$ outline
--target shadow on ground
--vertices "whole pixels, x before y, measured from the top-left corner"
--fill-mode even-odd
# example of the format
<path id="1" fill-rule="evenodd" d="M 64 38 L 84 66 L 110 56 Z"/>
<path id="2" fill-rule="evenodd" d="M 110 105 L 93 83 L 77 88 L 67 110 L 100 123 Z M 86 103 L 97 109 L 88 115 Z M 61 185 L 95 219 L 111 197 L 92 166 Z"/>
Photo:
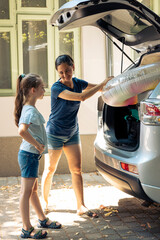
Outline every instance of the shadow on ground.
<path id="1" fill-rule="evenodd" d="M 132 240 L 139 239 L 160 239 L 160 208 L 153 206 L 146 208 L 141 205 L 142 201 L 125 194 L 106 183 L 100 175 L 96 175 L 86 174 L 84 177 L 84 192 L 86 205 L 95 211 L 99 214 L 99 218 L 93 219 L 86 216 L 81 217 L 76 215 L 76 202 L 71 183 L 70 175 L 64 176 L 58 175 L 54 178 L 49 201 L 50 201 L 50 211 L 47 216 L 51 219 L 59 221 L 63 224 L 63 228 L 59 230 L 48 230 L 48 235 L 47 239 L 62 240 L 71 240 L 77 239 L 82 240 L 107 239 L 111 240 L 126 239 Z M 20 239 L 19 235 L 22 227 L 21 218 L 19 212 L 19 206 L 20 184 L 14 184 L 11 183 L 0 187 L 0 239 Z M 31 213 L 32 224 L 36 226 L 37 222 L 37 218 L 32 208 Z M 40 191 L 40 185 L 39 187 L 39 193 Z"/>

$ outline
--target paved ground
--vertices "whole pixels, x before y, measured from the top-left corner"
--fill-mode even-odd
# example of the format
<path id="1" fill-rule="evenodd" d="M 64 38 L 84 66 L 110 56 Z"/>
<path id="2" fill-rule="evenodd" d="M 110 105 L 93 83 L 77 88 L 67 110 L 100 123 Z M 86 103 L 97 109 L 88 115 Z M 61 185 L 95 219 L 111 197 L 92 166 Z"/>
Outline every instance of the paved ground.
<path id="1" fill-rule="evenodd" d="M 62 240 L 88 240 L 101 239 L 99 240 L 107 239 L 112 240 L 127 239 L 131 240 L 142 239 L 160 239 L 160 207 L 153 206 L 149 208 L 141 207 L 142 202 L 118 190 L 111 186 L 97 173 L 91 173 L 89 174 L 83 174 L 84 186 L 85 202 L 88 208 L 94 209 L 99 215 L 99 219 L 92 219 L 88 217 L 80 217 L 76 215 L 76 207 L 75 198 L 72 187 L 70 175 L 55 175 L 49 201 L 51 212 L 47 215 L 53 220 L 58 220 L 63 224 L 63 228 L 60 230 L 49 230 L 47 239 Z M 0 178 L 0 239 L 20 239 L 19 235 L 21 230 L 21 220 L 18 207 L 19 203 L 20 183 L 20 178 Z M 31 217 L 33 225 L 36 226 L 37 220 L 33 210 L 31 210 Z"/>

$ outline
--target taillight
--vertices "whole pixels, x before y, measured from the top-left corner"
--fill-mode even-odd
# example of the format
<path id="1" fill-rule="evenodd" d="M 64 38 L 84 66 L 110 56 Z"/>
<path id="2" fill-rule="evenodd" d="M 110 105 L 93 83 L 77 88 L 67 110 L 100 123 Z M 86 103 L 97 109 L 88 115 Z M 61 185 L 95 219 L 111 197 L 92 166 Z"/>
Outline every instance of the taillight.
<path id="1" fill-rule="evenodd" d="M 151 116 L 160 116 L 160 110 L 158 109 L 159 108 L 152 104 L 146 104 L 146 110 L 147 112 L 145 113 Z"/>
<path id="2" fill-rule="evenodd" d="M 156 104 L 155 103 L 141 102 L 141 119 L 144 124 L 160 125 L 160 103 Z"/>
<path id="3" fill-rule="evenodd" d="M 122 163 L 120 163 L 123 170 L 133 173 L 138 174 L 138 170 L 136 165 L 129 164 L 121 162 Z"/>

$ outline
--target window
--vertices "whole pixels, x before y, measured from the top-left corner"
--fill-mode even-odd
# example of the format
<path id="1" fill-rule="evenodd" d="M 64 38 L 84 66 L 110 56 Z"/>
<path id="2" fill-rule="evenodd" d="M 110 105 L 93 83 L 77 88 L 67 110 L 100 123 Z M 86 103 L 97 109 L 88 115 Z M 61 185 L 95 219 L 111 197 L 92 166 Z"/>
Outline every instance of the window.
<path id="1" fill-rule="evenodd" d="M 0 3 L 0 19 L 9 19 L 10 18 L 9 7 L 9 0 L 1 0 Z"/>
<path id="2" fill-rule="evenodd" d="M 38 20 L 40 21 L 32 20 L 23 20 L 22 23 L 22 33 L 23 63 L 23 73 L 35 72 L 40 74 L 42 76 L 45 83 L 45 87 L 48 87 L 48 70 L 47 65 L 48 67 L 47 56 L 48 52 L 47 35 L 47 21 L 45 20 Z"/>
<path id="3" fill-rule="evenodd" d="M 55 58 L 59 55 L 63 54 L 67 54 L 71 56 L 74 60 L 76 66 L 75 71 L 75 75 L 80 78 L 81 76 L 80 59 L 80 36 L 79 29 L 75 29 L 70 31 L 62 31 L 62 29 L 59 33 L 57 29 L 56 28 L 56 32 L 55 36 L 56 38 L 59 37 L 59 39 L 57 42 L 55 38 L 55 50 Z M 58 78 L 57 71 L 56 73 L 56 79 Z"/>
<path id="4" fill-rule="evenodd" d="M 60 42 L 60 46 L 59 53 L 62 54 L 64 53 L 70 55 L 74 58 L 74 33 L 72 32 L 63 32 L 59 34 Z"/>
<path id="5" fill-rule="evenodd" d="M 46 7 L 46 0 L 38 0 L 40 1 L 34 0 L 22 0 L 21 3 L 21 7 Z"/>
<path id="6" fill-rule="evenodd" d="M 14 0 L 17 1 L 17 9 L 19 13 L 25 13 L 27 12 L 34 13 L 32 12 L 37 13 L 39 12 L 41 14 L 49 14 L 49 11 L 53 11 L 54 7 L 54 4 L 55 0 Z"/>
<path id="7" fill-rule="evenodd" d="M 10 55 L 11 57 L 10 47 L 11 39 L 10 32 L 6 32 L 8 31 L 4 32 L 0 32 L 0 64 L 0 80 L 1 78 L 0 85 L 0 89 L 11 89 L 11 60 Z M 6 67 L 7 65 L 7 69 Z"/>
<path id="8" fill-rule="evenodd" d="M 65 0 L 59 0 L 59 7 L 60 7 L 69 1 Z"/>
<path id="9" fill-rule="evenodd" d="M 57 42 L 55 38 L 55 59 L 58 55 L 65 54 L 69 54 L 74 60 L 76 66 L 75 71 L 75 75 L 80 78 L 81 77 L 80 58 L 80 31 L 77 27 L 77 29 L 63 31 L 62 29 L 60 32 L 56 29 L 55 30 L 55 35 L 56 39 L 58 36 L 59 40 Z M 57 9 L 63 5 L 64 4 L 68 2 L 68 0 L 60 0 L 55 2 L 55 8 Z M 58 78 L 57 71 L 56 73 L 56 79 Z M 58 3 L 59 1 L 59 5 Z"/>
<path id="10" fill-rule="evenodd" d="M 131 35 L 135 35 L 146 28 L 151 25 L 150 22 L 141 17 L 140 15 L 132 11 L 128 10 L 124 10 L 120 9 L 122 10 L 116 10 L 111 12 L 111 14 L 109 14 L 103 18 L 104 21 L 110 24 L 116 28 L 123 32 Z M 139 21 L 136 20 L 139 19 Z"/>
<path id="11" fill-rule="evenodd" d="M 46 90 L 46 94 L 50 94 L 50 89 L 52 85 L 57 78 L 57 74 L 54 65 L 55 58 L 60 54 L 68 54 L 72 56 L 77 64 L 80 65 L 80 45 L 79 43 L 80 33 L 79 29 L 77 29 L 65 32 L 66 31 L 59 32 L 57 28 L 52 27 L 49 22 L 54 12 L 62 5 L 69 1 L 63 0 L 0 0 L 0 67 L 0 96 L 8 96 L 15 95 L 16 87 L 16 79 L 19 74 L 32 72 L 41 75 L 44 79 Z M 80 76 L 80 68 L 76 67 L 76 73 L 77 77 Z"/>
<path id="12" fill-rule="evenodd" d="M 54 62 L 54 36 L 53 31 L 54 33 L 54 28 L 49 24 L 50 16 L 43 16 L 35 15 L 37 16 L 29 15 L 31 16 L 25 15 L 19 15 L 18 18 L 18 42 L 19 52 L 18 56 L 19 60 L 19 74 L 32 72 L 41 75 L 45 83 L 46 92 L 49 92 L 52 84 L 55 79 L 55 71 L 53 67 L 54 65 L 53 60 Z"/>
<path id="13" fill-rule="evenodd" d="M 0 0 L 0 27 L 5 26 L 11 25 L 10 26 L 14 24 L 13 13 L 14 15 L 15 4 L 14 0 Z"/>
<path id="14" fill-rule="evenodd" d="M 17 48 L 13 47 L 14 45 L 15 47 L 16 37 L 15 32 L 13 28 L 6 27 L 4 28 L 0 27 L 0 73 L 0 96 L 3 96 L 12 95 L 15 90 L 16 86 L 15 85 L 15 80 L 17 77 Z"/>

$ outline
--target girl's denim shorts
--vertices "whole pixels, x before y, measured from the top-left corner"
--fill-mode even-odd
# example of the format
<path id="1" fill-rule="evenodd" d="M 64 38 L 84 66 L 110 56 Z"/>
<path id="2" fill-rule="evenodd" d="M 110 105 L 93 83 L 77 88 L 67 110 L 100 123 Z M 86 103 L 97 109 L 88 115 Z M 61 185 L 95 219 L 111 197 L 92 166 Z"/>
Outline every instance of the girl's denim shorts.
<path id="1" fill-rule="evenodd" d="M 80 139 L 79 132 L 77 132 L 72 136 L 71 137 L 65 136 L 58 136 L 47 133 L 48 147 L 48 149 L 54 150 L 58 150 L 62 149 L 63 146 L 78 144 L 80 143 Z"/>
<path id="2" fill-rule="evenodd" d="M 20 167 L 21 173 L 21 177 L 26 178 L 38 178 L 38 171 L 39 165 L 39 161 L 41 157 L 41 155 L 39 154 L 37 154 L 29 152 L 23 150 L 19 150 L 18 155 L 18 162 Z"/>

